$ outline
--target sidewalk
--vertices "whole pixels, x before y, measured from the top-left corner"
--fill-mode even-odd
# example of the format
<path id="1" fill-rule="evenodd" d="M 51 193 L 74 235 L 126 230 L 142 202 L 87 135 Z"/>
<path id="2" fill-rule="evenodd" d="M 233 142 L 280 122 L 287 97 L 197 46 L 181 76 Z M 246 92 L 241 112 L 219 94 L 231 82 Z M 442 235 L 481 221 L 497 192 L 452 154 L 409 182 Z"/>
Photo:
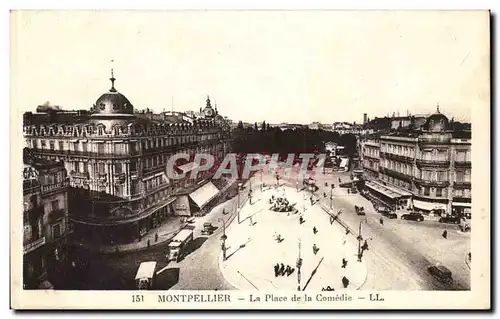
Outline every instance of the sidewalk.
<path id="1" fill-rule="evenodd" d="M 101 253 L 116 253 L 125 252 L 136 251 L 148 248 L 148 239 L 150 243 L 150 247 L 158 245 L 168 241 L 176 235 L 186 224 L 181 222 L 182 217 L 178 216 L 174 217 L 169 217 L 163 224 L 156 228 L 152 229 L 143 236 L 140 241 L 125 244 L 109 245 L 101 245 L 100 250 Z M 158 241 L 155 241 L 155 235 L 158 234 Z"/>

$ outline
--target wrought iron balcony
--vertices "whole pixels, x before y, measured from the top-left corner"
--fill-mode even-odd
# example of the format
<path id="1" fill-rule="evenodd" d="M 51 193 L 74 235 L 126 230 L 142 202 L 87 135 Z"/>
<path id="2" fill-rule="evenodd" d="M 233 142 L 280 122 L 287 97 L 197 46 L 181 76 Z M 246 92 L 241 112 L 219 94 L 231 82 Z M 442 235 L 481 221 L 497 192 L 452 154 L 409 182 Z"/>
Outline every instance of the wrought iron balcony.
<path id="1" fill-rule="evenodd" d="M 414 159 L 415 158 L 403 155 L 393 154 L 394 153 L 381 152 L 381 157 L 396 161 L 400 162 L 409 163 L 413 163 Z"/>
<path id="2" fill-rule="evenodd" d="M 45 236 L 43 236 L 35 240 L 33 240 L 23 245 L 23 254 L 26 254 L 35 250 L 41 247 L 46 243 L 46 239 Z"/>
<path id="3" fill-rule="evenodd" d="M 64 180 L 54 184 L 44 185 L 41 186 L 41 191 L 43 195 L 61 190 L 62 190 L 69 186 L 69 182 L 68 180 Z"/>
<path id="4" fill-rule="evenodd" d="M 80 157 L 106 159 L 125 158 L 129 158 L 140 154 L 136 151 L 130 151 L 126 153 L 118 153 L 96 152 L 84 151 L 64 150 L 60 150 L 40 149 L 30 149 L 37 154 L 44 155 L 58 156 L 63 157 L 67 157 L 71 156 Z"/>
<path id="5" fill-rule="evenodd" d="M 453 186 L 455 187 L 453 188 L 462 189 L 471 188 L 471 182 L 469 181 L 454 181 Z"/>
<path id="6" fill-rule="evenodd" d="M 392 177 L 395 178 L 409 182 L 413 181 L 412 180 L 412 176 L 402 173 L 389 169 L 382 167 L 378 169 L 380 172 Z"/>
<path id="7" fill-rule="evenodd" d="M 417 166 L 420 167 L 448 167 L 450 164 L 450 160 L 446 159 L 417 159 L 416 162 Z"/>
<path id="8" fill-rule="evenodd" d="M 454 167 L 467 168 L 471 168 L 471 161 L 455 160 L 454 165 L 456 166 Z"/>
<path id="9" fill-rule="evenodd" d="M 438 134 L 434 135 L 420 135 L 418 138 L 418 143 L 419 145 L 428 144 L 450 144 L 451 140 L 451 135 L 447 135 Z"/>
<path id="10" fill-rule="evenodd" d="M 89 173 L 87 172 L 79 172 L 71 171 L 70 174 L 72 178 L 78 178 L 85 179 L 89 179 Z"/>
<path id="11" fill-rule="evenodd" d="M 439 187 L 446 187 L 450 185 L 450 182 L 448 181 L 443 181 L 429 180 L 420 178 L 416 178 L 414 179 L 415 183 L 416 183 L 421 185 Z"/>
<path id="12" fill-rule="evenodd" d="M 381 160 L 380 159 L 380 157 L 373 155 L 364 153 L 363 156 L 363 157 L 367 158 L 377 161 Z"/>

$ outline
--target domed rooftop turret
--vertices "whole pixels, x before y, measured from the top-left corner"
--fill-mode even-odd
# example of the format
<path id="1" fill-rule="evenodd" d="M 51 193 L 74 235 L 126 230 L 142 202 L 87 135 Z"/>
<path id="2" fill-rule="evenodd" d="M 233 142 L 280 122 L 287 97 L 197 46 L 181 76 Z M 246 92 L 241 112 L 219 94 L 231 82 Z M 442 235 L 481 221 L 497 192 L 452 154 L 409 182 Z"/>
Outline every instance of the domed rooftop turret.
<path id="1" fill-rule="evenodd" d="M 207 94 L 206 106 L 203 111 L 205 118 L 214 118 L 216 114 L 216 111 L 212 108 L 210 99 L 208 95 Z"/>
<path id="2" fill-rule="evenodd" d="M 435 113 L 430 116 L 426 119 L 426 123 L 424 125 L 424 129 L 425 131 L 434 132 L 443 132 L 447 130 L 449 126 L 449 121 L 447 117 L 443 114 L 441 112 L 440 114 L 439 105 L 437 105 L 437 109 Z"/>
<path id="3" fill-rule="evenodd" d="M 112 85 L 109 91 L 101 95 L 97 100 L 94 106 L 93 111 L 93 116 L 99 116 L 122 115 L 133 115 L 133 106 L 127 98 L 122 94 L 117 91 L 114 86 L 115 79 L 113 74 L 113 70 L 111 70 L 111 76 L 110 80 Z"/>

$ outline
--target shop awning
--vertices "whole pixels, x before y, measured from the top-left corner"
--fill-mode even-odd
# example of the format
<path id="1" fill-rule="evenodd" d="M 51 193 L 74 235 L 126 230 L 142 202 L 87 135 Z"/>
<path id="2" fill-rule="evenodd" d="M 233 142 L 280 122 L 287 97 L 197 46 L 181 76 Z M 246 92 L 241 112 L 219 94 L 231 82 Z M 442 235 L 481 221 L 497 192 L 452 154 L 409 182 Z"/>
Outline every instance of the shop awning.
<path id="1" fill-rule="evenodd" d="M 374 184 L 378 186 L 386 189 L 399 194 L 402 196 L 407 197 L 411 197 L 412 195 L 412 194 L 404 190 L 399 189 L 391 186 L 385 185 L 382 184 L 374 181 L 370 181 Z"/>
<path id="2" fill-rule="evenodd" d="M 194 162 L 189 162 L 189 163 L 179 166 L 178 165 L 178 169 L 182 170 L 185 174 L 186 173 L 198 167 L 199 165 Z"/>
<path id="3" fill-rule="evenodd" d="M 446 204 L 440 203 L 425 202 L 423 201 L 417 200 L 413 200 L 413 206 L 419 209 L 430 211 L 434 209 L 442 209 L 446 210 Z"/>
<path id="4" fill-rule="evenodd" d="M 200 209 L 207 204 L 210 200 L 216 196 L 219 192 L 218 188 L 211 182 L 208 182 L 208 183 L 199 188 L 189 195 L 189 196 Z"/>
<path id="5" fill-rule="evenodd" d="M 392 199 L 395 199 L 401 197 L 401 195 L 400 194 L 387 189 L 387 188 L 378 185 L 373 183 L 374 182 L 366 182 L 365 185 L 366 186 L 374 191 L 386 196 Z"/>
<path id="6" fill-rule="evenodd" d="M 452 202 L 452 206 L 458 207 L 462 207 L 471 208 L 471 203 L 457 202 Z"/>

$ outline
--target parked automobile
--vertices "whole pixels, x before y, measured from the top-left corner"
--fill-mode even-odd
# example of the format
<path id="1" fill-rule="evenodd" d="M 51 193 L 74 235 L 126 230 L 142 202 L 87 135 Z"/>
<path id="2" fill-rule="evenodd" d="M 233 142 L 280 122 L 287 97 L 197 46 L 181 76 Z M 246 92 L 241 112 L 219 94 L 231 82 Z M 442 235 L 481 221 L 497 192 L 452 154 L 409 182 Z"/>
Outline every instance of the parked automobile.
<path id="1" fill-rule="evenodd" d="M 214 233 L 215 227 L 211 224 L 213 223 L 204 223 L 202 231 L 201 230 L 202 235 L 210 235 Z"/>
<path id="2" fill-rule="evenodd" d="M 401 217 L 402 220 L 411 220 L 421 222 L 425 219 L 424 218 L 422 214 L 414 212 L 410 212 L 412 213 L 404 214 Z"/>
<path id="3" fill-rule="evenodd" d="M 388 213 L 384 214 L 384 216 L 390 219 L 397 219 L 397 214 L 393 212 L 386 212 Z"/>
<path id="4" fill-rule="evenodd" d="M 456 224 L 460 224 L 460 218 L 455 216 L 444 216 L 446 217 L 442 217 L 439 219 L 439 223 L 445 223 Z"/>
<path id="5" fill-rule="evenodd" d="M 387 207 L 380 205 L 382 206 L 377 206 L 376 209 L 378 213 L 383 214 L 384 214 L 389 211 L 387 208 Z"/>
<path id="6" fill-rule="evenodd" d="M 449 284 L 453 282 L 452 273 L 449 269 L 444 266 L 440 265 L 438 266 L 430 266 L 428 269 L 429 273 L 434 277 L 441 282 Z"/>

